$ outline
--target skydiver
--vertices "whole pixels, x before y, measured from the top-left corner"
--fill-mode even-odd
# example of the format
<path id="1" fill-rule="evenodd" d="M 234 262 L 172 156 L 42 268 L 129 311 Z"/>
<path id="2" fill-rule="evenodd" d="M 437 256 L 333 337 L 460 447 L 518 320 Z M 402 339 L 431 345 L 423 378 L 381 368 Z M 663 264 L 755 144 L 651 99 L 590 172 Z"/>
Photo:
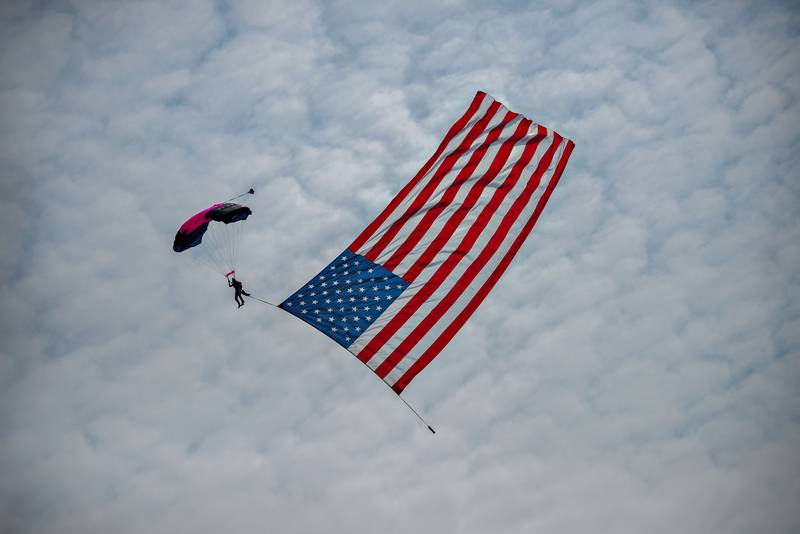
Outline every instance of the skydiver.
<path id="1" fill-rule="evenodd" d="M 234 288 L 235 294 L 235 300 L 238 304 L 238 308 L 241 308 L 245 303 L 242 295 L 246 296 L 250 296 L 250 294 L 243 290 L 242 283 L 233 276 L 228 281 L 228 286 Z"/>

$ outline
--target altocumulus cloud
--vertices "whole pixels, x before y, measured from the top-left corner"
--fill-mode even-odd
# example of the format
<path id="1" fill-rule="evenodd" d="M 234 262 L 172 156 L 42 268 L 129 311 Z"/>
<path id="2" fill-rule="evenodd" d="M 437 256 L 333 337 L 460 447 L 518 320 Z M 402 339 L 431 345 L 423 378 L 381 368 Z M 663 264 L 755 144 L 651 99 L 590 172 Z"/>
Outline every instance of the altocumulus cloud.
<path id="1" fill-rule="evenodd" d="M 800 105 L 800 13 L 791 2 L 425 2 L 291 2 L 4 2 L 0 10 L 0 285 L 0 531 L 9 533 L 178 532 L 451 532 L 788 533 L 800 530 L 796 504 L 800 499 L 800 219 Z M 405 394 L 439 429 L 430 435 L 369 371 L 327 339 L 289 316 L 252 302 L 237 312 L 225 283 L 169 250 L 173 231 L 191 210 L 256 186 L 241 273 L 256 295 L 283 298 L 343 248 L 428 157 L 443 133 L 478 89 L 576 141 L 573 158 L 534 234 L 491 296 L 449 347 L 416 380 Z"/>

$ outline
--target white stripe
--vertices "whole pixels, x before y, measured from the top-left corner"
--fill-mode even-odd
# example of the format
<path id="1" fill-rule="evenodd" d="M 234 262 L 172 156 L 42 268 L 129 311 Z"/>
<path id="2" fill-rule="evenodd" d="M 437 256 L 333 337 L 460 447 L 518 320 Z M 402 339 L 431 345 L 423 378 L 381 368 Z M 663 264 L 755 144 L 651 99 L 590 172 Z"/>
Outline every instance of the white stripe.
<path id="1" fill-rule="evenodd" d="M 443 210 L 435 222 L 411 252 L 409 252 L 393 271 L 400 276 L 404 276 L 425 251 L 427 247 L 440 233 L 452 216 L 463 204 L 466 197 L 476 182 L 482 179 L 499 152 L 500 145 L 509 139 L 519 123 L 515 122 L 509 134 L 498 140 L 497 149 L 486 155 L 474 174 L 462 187 L 452 204 Z M 526 136 L 517 141 L 510 152 L 508 158 L 492 181 L 485 186 L 475 204 L 461 222 L 442 250 L 453 249 L 463 236 L 493 195 L 496 187 L 503 182 L 524 151 L 526 143 L 537 134 L 537 129 L 529 130 Z M 389 256 L 377 260 L 379 264 L 387 260 Z M 389 246 L 394 249 L 398 247 L 394 243 Z M 396 239 L 400 238 L 399 233 Z"/>
<path id="2" fill-rule="evenodd" d="M 481 104 L 478 111 L 473 118 L 447 146 L 437 160 L 420 180 L 414 188 L 394 210 L 375 233 L 355 252 L 362 255 L 366 254 L 415 201 L 419 195 L 428 184 L 444 162 L 459 146 L 469 133 L 474 124 L 483 119 L 494 100 L 487 98 Z M 508 110 L 501 105 L 483 130 L 463 153 L 459 155 L 453 169 L 460 170 L 476 148 L 480 146 L 485 140 L 492 128 L 501 122 Z M 437 196 L 449 186 L 450 182 L 443 179 L 438 184 L 432 196 Z"/>
<path id="3" fill-rule="evenodd" d="M 505 197 L 485 228 L 472 247 L 477 253 L 469 254 L 457 265 L 435 293 L 427 301 L 433 305 L 438 301 L 437 296 L 444 295 L 443 291 L 449 290 L 455 282 L 463 273 L 486 245 L 512 204 L 526 186 L 527 180 L 546 151 L 552 143 L 552 136 L 548 136 L 551 140 L 549 144 L 546 137 L 539 143 L 535 152 L 529 163 L 522 172 L 515 186 Z M 357 355 L 371 340 L 433 276 L 438 268 L 457 247 L 467 230 L 464 224 L 464 230 L 456 233 L 446 245 L 416 279 L 368 329 L 359 338 L 350 348 L 350 351 Z M 369 361 L 377 361 L 376 365 L 386 357 L 379 354 L 395 347 L 387 347 L 374 356 Z M 418 312 L 410 320 L 421 320 L 423 315 Z M 501 176 L 499 180 L 505 180 L 506 176 Z M 477 214 L 472 214 L 473 221 Z"/>
<path id="4" fill-rule="evenodd" d="M 552 137 L 550 143 L 543 142 L 537 148 L 537 152 L 523 172 L 514 190 L 504 198 L 502 203 L 483 232 L 470 250 L 437 289 L 415 312 L 409 319 L 370 359 L 370 367 L 377 368 L 391 353 L 404 338 L 408 336 L 454 286 L 485 248 L 513 204 L 529 181 L 530 176 L 538 164 L 541 158 L 552 143 Z M 500 246 L 493 251 L 493 255 L 484 267 L 486 269 L 499 260 L 498 253 L 508 249 L 523 225 L 518 218 L 509 230 Z M 546 185 L 544 177 L 521 214 L 521 218 L 529 209 L 534 209 L 539 197 L 543 192 Z M 425 279 L 430 279 L 433 273 L 450 255 L 445 253 L 437 257 L 430 267 L 429 272 L 425 273 Z M 451 251 L 457 244 L 448 247 Z M 474 279 L 469 286 L 476 284 Z M 534 208 L 530 208 L 531 203 L 535 204 Z"/>
<path id="5" fill-rule="evenodd" d="M 380 350 L 370 360 L 370 367 L 377 367 L 400 342 L 394 339 L 402 340 L 427 314 L 452 287 L 486 246 L 510 208 L 526 186 L 531 175 L 553 141 L 552 133 L 548 132 L 548 136 L 539 143 L 535 152 L 529 163 L 523 170 L 515 186 L 505 197 L 468 253 L 458 264 L 430 298 Z M 413 284 L 406 289 L 403 293 L 351 347 L 350 351 L 356 354 L 374 337 L 425 284 L 431 278 L 442 263 L 447 259 L 463 238 L 468 228 L 467 224 L 462 224 L 463 229 L 455 234 L 433 260 L 420 274 Z M 503 183 L 511 169 L 496 178 L 497 183 Z M 482 207 L 470 213 L 471 222 L 474 222 Z M 513 241 L 514 227 L 504 239 Z"/>
<path id="6" fill-rule="evenodd" d="M 453 304 L 409 352 L 384 379 L 387 384 L 393 385 L 440 336 L 444 331 L 467 305 L 495 270 L 525 225 L 533 214 L 541 198 L 554 176 L 555 170 L 564 153 L 567 143 L 567 139 L 563 139 L 549 167 L 543 175 L 540 183 L 531 199 L 509 232 L 508 236 L 488 262 Z M 408 324 L 398 330 L 393 337 L 398 339 L 389 341 L 396 345 L 413 330 Z M 417 313 L 421 318 L 425 317 L 432 307 L 425 303 Z"/>

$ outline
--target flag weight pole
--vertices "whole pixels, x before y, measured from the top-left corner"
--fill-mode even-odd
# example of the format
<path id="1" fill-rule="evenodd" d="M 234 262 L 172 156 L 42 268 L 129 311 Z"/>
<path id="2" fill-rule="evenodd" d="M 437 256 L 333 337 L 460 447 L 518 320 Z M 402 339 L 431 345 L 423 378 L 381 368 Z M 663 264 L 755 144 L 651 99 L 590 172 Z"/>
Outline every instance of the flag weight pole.
<path id="1" fill-rule="evenodd" d="M 436 433 L 432 426 L 428 424 L 422 416 L 399 394 L 396 394 L 399 399 L 403 401 L 403 402 L 419 419 L 422 423 L 426 425 L 429 430 L 434 434 Z"/>

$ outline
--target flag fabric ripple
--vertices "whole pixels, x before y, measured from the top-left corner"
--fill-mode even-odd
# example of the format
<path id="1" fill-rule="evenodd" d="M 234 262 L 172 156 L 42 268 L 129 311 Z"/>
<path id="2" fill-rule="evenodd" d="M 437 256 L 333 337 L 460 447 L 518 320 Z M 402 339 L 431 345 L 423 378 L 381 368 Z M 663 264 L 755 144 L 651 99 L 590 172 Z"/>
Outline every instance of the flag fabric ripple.
<path id="1" fill-rule="evenodd" d="M 431 158 L 366 229 L 329 265 L 279 306 L 312 325 L 348 349 L 399 394 L 421 370 L 439 354 L 493 288 L 533 228 L 567 164 L 575 143 L 507 108 L 485 93 L 479 91 L 464 114 L 454 123 Z"/>

